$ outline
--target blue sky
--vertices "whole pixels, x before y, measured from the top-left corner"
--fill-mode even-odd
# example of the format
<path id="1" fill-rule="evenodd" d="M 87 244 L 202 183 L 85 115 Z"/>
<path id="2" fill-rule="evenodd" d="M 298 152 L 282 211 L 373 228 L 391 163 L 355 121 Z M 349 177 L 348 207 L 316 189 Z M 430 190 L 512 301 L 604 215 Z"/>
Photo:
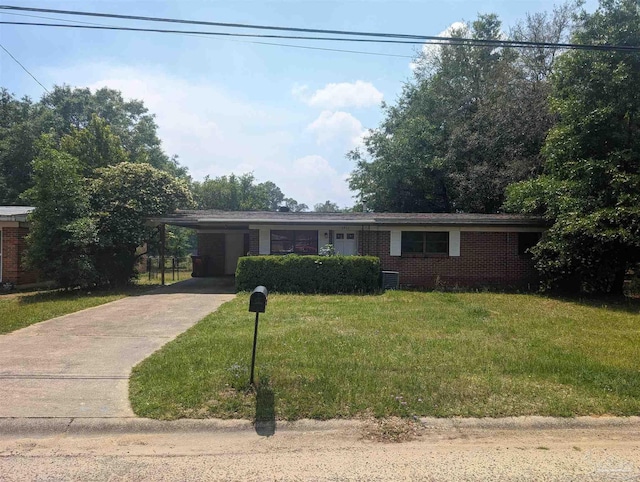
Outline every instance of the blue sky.
<path id="1" fill-rule="evenodd" d="M 0 25 L 0 42 L 47 87 L 60 84 L 96 89 L 105 86 L 122 91 L 124 97 L 141 99 L 156 118 L 165 152 L 178 155 L 195 180 L 233 173 L 253 172 L 258 181 L 274 181 L 287 196 L 312 206 L 328 199 L 344 207 L 354 204 L 346 180 L 353 167 L 344 154 L 359 144 L 367 129 L 376 127 L 382 119 L 380 101 L 393 102 L 411 75 L 410 63 L 417 47 L 303 42 L 298 44 L 406 56 L 397 57 L 331 52 L 255 44 L 249 42 L 178 35 L 60 29 Z M 497 13 L 506 31 L 528 13 L 551 11 L 556 1 L 478 0 L 374 1 L 195 1 L 57 1 L 23 2 L 7 0 L 7 5 L 204 20 L 209 21 L 328 29 L 438 35 L 455 22 L 475 19 L 479 13 Z M 21 98 L 24 94 L 38 100 L 44 91 L 7 55 L 0 50 L 0 84 Z M 154 24 L 95 18 L 65 17 L 72 20 L 102 24 L 163 28 L 206 29 L 172 24 Z M 0 12 L 1 21 L 50 21 Z M 584 8 L 593 12 L 598 2 L 587 0 Z M 56 14 L 33 13 L 36 17 L 64 18 Z"/>

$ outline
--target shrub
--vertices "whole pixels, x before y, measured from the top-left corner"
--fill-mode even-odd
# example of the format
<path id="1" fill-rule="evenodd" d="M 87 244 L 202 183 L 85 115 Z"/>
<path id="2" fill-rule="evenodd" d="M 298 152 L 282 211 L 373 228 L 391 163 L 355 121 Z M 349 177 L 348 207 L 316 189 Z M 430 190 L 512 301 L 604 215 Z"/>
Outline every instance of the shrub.
<path id="1" fill-rule="evenodd" d="M 263 256 L 243 257 L 239 259 L 236 275 L 236 288 L 241 291 L 249 291 L 262 284 L 270 291 L 297 293 L 346 293 L 373 292 L 379 289 L 380 260 L 376 257 L 364 256 L 309 256 L 287 255 L 285 256 Z"/>

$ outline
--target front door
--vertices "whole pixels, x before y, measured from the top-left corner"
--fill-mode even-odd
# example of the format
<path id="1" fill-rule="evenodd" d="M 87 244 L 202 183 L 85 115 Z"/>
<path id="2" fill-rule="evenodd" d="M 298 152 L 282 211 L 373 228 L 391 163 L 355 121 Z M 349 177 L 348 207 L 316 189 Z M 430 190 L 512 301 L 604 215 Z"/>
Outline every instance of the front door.
<path id="1" fill-rule="evenodd" d="M 357 250 L 356 233 L 352 232 L 344 232 L 338 231 L 334 233 L 334 246 L 336 254 L 345 255 L 357 255 Z"/>

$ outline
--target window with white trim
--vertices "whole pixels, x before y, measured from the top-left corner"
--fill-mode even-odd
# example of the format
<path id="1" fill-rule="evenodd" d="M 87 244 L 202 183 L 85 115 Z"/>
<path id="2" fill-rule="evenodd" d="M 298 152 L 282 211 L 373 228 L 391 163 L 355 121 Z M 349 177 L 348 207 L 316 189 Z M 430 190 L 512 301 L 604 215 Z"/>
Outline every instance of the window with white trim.
<path id="1" fill-rule="evenodd" d="M 402 231 L 401 242 L 401 256 L 447 256 L 449 253 L 449 232 L 410 231 Z"/>
<path id="2" fill-rule="evenodd" d="M 271 230 L 270 236 L 271 244 L 271 254 L 318 254 L 318 230 Z"/>

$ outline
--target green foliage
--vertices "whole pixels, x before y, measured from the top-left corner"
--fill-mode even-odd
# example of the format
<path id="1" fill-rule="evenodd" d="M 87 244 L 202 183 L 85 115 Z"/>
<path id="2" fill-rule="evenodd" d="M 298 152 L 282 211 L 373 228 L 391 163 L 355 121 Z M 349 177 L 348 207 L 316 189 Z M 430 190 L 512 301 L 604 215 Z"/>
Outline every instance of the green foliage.
<path id="1" fill-rule="evenodd" d="M 48 139 L 44 137 L 39 156 L 34 162 L 34 171 L 35 185 L 27 194 L 37 207 L 30 217 L 31 222 L 26 259 L 28 267 L 39 271 L 43 279 L 54 280 L 62 287 L 87 286 L 98 281 L 93 258 L 91 254 L 97 243 L 97 232 L 95 222 L 91 215 L 88 199 L 88 192 L 82 176 L 80 163 L 70 155 L 57 151 L 48 144 Z"/>
<path id="2" fill-rule="evenodd" d="M 71 154 L 80 160 L 82 173 L 91 176 L 92 169 L 125 161 L 150 164 L 177 177 L 188 179 L 187 169 L 179 165 L 176 156 L 169 158 L 162 150 L 153 115 L 137 100 L 124 100 L 120 92 L 107 88 L 99 89 L 92 93 L 90 89 L 73 89 L 68 86 L 55 86 L 50 93 L 44 95 L 39 102 L 32 102 L 29 98 L 17 99 L 4 88 L 0 89 L 0 204 L 15 204 L 20 202 L 21 195 L 34 184 L 32 161 L 37 157 L 37 140 L 44 134 L 50 135 L 53 147 Z"/>
<path id="3" fill-rule="evenodd" d="M 333 213 L 341 212 L 341 210 L 337 204 L 328 200 L 323 203 L 319 203 L 314 205 L 314 212 Z"/>
<path id="4" fill-rule="evenodd" d="M 236 285 L 239 290 L 251 290 L 260 285 L 265 286 L 269 291 L 299 293 L 350 293 L 373 292 L 379 289 L 380 264 L 379 258 L 360 256 L 310 256 L 288 255 L 286 256 L 267 256 L 241 257 L 238 262 L 236 274 Z"/>
<path id="5" fill-rule="evenodd" d="M 544 215 L 553 225 L 533 252 L 538 268 L 546 280 L 546 287 L 622 294 L 624 273 L 640 260 L 640 98 L 637 94 L 640 83 L 640 53 L 572 51 L 565 54 L 558 60 L 553 79 L 552 105 L 560 120 L 550 132 L 543 151 L 546 157 L 545 175 L 511 187 L 506 205 L 509 210 Z M 573 42 L 588 44 L 640 45 L 640 6 L 636 0 L 603 0 L 595 13 L 581 15 L 581 27 L 574 35 Z"/>
<path id="6" fill-rule="evenodd" d="M 424 51 L 417 60 L 413 80 L 407 83 L 396 105 L 384 105 L 385 120 L 365 140 L 365 150 L 353 150 L 347 155 L 356 165 L 350 179 L 350 187 L 359 193 L 359 201 L 375 211 L 424 212 L 498 212 L 504 200 L 505 190 L 510 183 L 528 178 L 541 171 L 542 163 L 540 149 L 555 117 L 548 108 L 548 76 L 553 66 L 554 54 L 549 48 L 534 52 L 465 45 L 445 45 Z M 568 28 L 572 5 L 554 10 L 553 16 L 539 15 L 530 16 L 512 32 L 511 37 L 521 40 L 556 42 L 562 40 Z M 494 40 L 502 38 L 501 24 L 496 15 L 480 15 L 477 20 L 451 33 L 452 37 Z"/>
<path id="7" fill-rule="evenodd" d="M 85 128 L 81 129 L 73 128 L 70 134 L 64 136 L 61 140 L 61 150 L 73 156 L 79 160 L 84 169 L 85 176 L 93 175 L 94 169 L 117 164 L 128 161 L 128 155 L 122 146 L 121 141 L 112 131 L 107 121 L 93 114 L 90 121 Z"/>
<path id="8" fill-rule="evenodd" d="M 171 174 L 158 170 L 147 164 L 122 163 L 97 170 L 97 176 L 91 183 L 91 206 L 96 219 L 96 225 L 100 244 L 96 252 L 96 267 L 105 281 L 115 285 L 120 285 L 129 281 L 135 274 L 136 249 L 151 237 L 151 228 L 145 225 L 146 218 L 172 212 L 179 207 L 190 207 L 193 202 L 190 192 L 185 182 L 174 178 Z"/>
<path id="9" fill-rule="evenodd" d="M 306 204 L 299 204 L 291 198 L 285 198 L 281 190 L 274 183 L 269 181 L 262 183 L 256 184 L 253 174 L 244 174 L 239 176 L 232 175 L 217 177 L 212 179 L 207 176 L 203 182 L 193 182 L 192 189 L 197 205 L 199 209 L 212 209 L 232 211 L 275 211 L 284 202 L 294 211 L 303 211 L 307 209 Z"/>

